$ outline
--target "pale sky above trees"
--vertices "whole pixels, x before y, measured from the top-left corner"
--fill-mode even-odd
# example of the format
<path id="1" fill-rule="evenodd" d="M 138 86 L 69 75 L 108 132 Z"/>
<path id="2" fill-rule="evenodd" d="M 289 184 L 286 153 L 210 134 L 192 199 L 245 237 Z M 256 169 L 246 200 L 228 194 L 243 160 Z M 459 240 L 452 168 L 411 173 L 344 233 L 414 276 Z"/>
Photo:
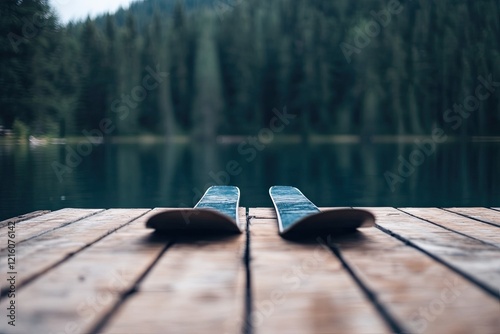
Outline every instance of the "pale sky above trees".
<path id="1" fill-rule="evenodd" d="M 122 7 L 128 7 L 129 4 L 138 0 L 50 0 L 51 6 L 56 9 L 56 11 L 63 23 L 67 23 L 72 20 L 78 20 L 85 19 L 89 14 L 91 17 L 108 12 L 113 12 Z"/>

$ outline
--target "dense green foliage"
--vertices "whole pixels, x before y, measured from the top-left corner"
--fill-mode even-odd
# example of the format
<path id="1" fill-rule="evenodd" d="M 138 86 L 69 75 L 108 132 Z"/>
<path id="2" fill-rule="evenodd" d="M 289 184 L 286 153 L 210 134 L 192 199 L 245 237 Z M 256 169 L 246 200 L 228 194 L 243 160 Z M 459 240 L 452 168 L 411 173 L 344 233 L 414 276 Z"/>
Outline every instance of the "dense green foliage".
<path id="1" fill-rule="evenodd" d="M 65 135 L 100 129 L 110 135 L 126 135 L 148 133 L 172 135 L 185 133 L 208 138 L 217 134 L 250 134 L 269 125 L 275 110 L 284 108 L 298 116 L 284 131 L 290 134 L 429 134 L 436 126 L 464 135 L 498 135 L 500 127 L 500 87 L 490 86 L 491 94 L 468 112 L 453 112 L 453 105 L 463 104 L 481 82 L 478 77 L 500 81 L 500 6 L 497 0 L 388 1 L 384 0 L 246 0 L 186 1 L 186 5 L 167 0 L 145 0 L 115 14 L 60 27 L 44 0 L 1 1 L 0 42 L 0 123 L 10 129 L 16 120 L 28 125 L 33 134 Z M 30 21 L 37 30 L 36 34 L 29 32 Z"/>
<path id="2" fill-rule="evenodd" d="M 16 119 L 18 120 L 17 127 L 23 127 L 21 122 L 28 123 L 32 126 L 32 130 L 38 132 L 46 132 L 55 131 L 59 126 L 58 120 L 62 113 L 61 106 L 57 99 L 60 95 L 60 90 L 63 86 L 61 81 L 65 79 L 67 73 L 61 73 L 56 59 L 61 54 L 56 51 L 60 45 L 57 37 L 62 33 L 57 29 L 55 17 L 50 14 L 48 5 L 43 1 L 28 1 L 6 0 L 0 3 L 0 120 L 8 128 L 12 128 Z"/>

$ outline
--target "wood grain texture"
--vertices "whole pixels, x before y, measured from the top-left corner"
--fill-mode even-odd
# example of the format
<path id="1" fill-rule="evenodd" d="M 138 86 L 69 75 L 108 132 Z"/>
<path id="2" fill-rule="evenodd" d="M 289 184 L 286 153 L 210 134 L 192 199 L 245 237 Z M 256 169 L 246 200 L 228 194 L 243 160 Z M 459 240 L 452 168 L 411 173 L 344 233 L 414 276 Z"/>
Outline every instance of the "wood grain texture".
<path id="1" fill-rule="evenodd" d="M 485 242 L 500 248 L 500 230 L 496 227 L 473 219 L 467 218 L 458 214 L 435 208 L 398 208 L 398 209 L 417 217 L 428 221 L 443 227 Z"/>
<path id="2" fill-rule="evenodd" d="M 384 333 L 390 331 L 371 303 L 367 300 L 359 287 L 342 266 L 341 262 L 328 250 L 318 243 L 301 244 L 287 241 L 278 236 L 276 219 L 252 219 L 250 228 L 251 236 L 251 273 L 253 305 L 252 318 L 255 333 Z"/>
<path id="3" fill-rule="evenodd" d="M 16 245 L 27 240 L 41 235 L 48 232 L 91 216 L 97 213 L 105 211 L 102 209 L 74 209 L 66 208 L 39 216 L 25 221 L 16 227 Z M 0 230 L 0 239 L 7 238 L 7 230 Z M 5 249 L 5 247 L 1 247 L 0 250 Z"/>
<path id="4" fill-rule="evenodd" d="M 379 302 L 395 317 L 401 328 L 411 333 L 496 333 L 500 327 L 500 305 L 496 299 L 450 269 L 415 249 L 375 228 L 369 228 L 352 235 L 339 238 L 331 238 L 328 242 L 340 250 L 344 260 L 355 273 L 376 295 Z M 381 224 L 385 218 L 381 217 Z"/>
<path id="5" fill-rule="evenodd" d="M 274 208 L 249 208 L 249 216 L 258 219 L 262 219 L 260 218 L 267 219 L 271 219 L 276 218 L 276 212 Z M 346 207 L 321 207 L 320 210 L 322 211 L 348 208 Z"/>
<path id="6" fill-rule="evenodd" d="M 365 208 L 376 214 L 377 220 L 377 225 L 388 233 L 392 233 L 397 237 L 407 242 L 446 264 L 471 279 L 490 293 L 496 296 L 500 296 L 500 250 L 495 247 L 445 229 L 409 215 L 394 208 Z"/>
<path id="7" fill-rule="evenodd" d="M 106 333 L 199 333 L 208 331 L 214 333 L 240 333 L 244 319 L 244 267 L 243 256 L 245 248 L 245 234 L 227 237 L 178 238 L 152 269 L 138 287 L 138 291 L 125 301 L 101 332 Z M 240 219 L 246 221 L 244 209 L 240 214 Z"/>
<path id="8" fill-rule="evenodd" d="M 17 284 L 16 298 L 18 315 L 14 332 L 4 319 L 0 324 L 0 333 L 131 333 L 241 333 L 243 327 L 252 323 L 254 333 L 383 333 L 392 331 L 386 321 L 388 317 L 410 333 L 498 333 L 500 320 L 500 249 L 490 244 L 496 241 L 497 227 L 474 219 L 496 221 L 497 211 L 484 208 L 453 208 L 453 212 L 434 209 L 407 208 L 408 213 L 392 208 L 366 208 L 375 214 L 380 228 L 362 229 L 354 235 L 333 238 L 326 241 L 337 255 L 318 241 L 291 242 L 278 237 L 274 208 L 253 208 L 248 211 L 251 218 L 250 241 L 250 263 L 245 262 L 246 235 L 227 237 L 182 238 L 175 241 L 145 228 L 145 221 L 155 212 L 148 209 L 116 209 L 104 211 L 68 224 L 48 213 L 21 221 L 15 228 L 20 232 L 26 226 L 25 238 L 31 233 L 37 237 L 24 241 L 16 248 Z M 6 310 L 9 300 L 2 295 L 0 309 Z M 246 269 L 250 269 L 251 289 L 247 290 Z M 245 222 L 245 208 L 239 208 L 240 220 Z M 0 261 L 5 263 L 6 251 L 0 251 Z M 370 298 L 360 289 L 360 284 L 370 292 Z M 409 214 L 434 221 L 434 225 Z M 7 283 L 4 271 L 1 284 Z M 384 319 L 380 308 L 388 312 Z"/>
<path id="9" fill-rule="evenodd" d="M 449 211 L 450 211 L 469 217 L 500 227 L 500 211 L 496 211 L 495 208 L 491 209 L 479 207 L 471 208 L 458 208 L 444 208 Z"/>
<path id="10" fill-rule="evenodd" d="M 16 301 L 23 313 L 16 326 L 17 333 L 89 333 L 93 324 L 101 319 L 115 304 L 120 302 L 121 295 L 130 290 L 138 279 L 151 265 L 167 244 L 169 240 L 155 238 L 152 230 L 148 230 L 144 226 L 146 220 L 156 212 L 153 210 L 135 220 L 128 225 L 118 230 L 88 247 L 22 289 L 18 293 Z M 110 213 L 107 218 L 121 219 L 122 224 L 145 210 L 131 212 L 126 216 L 122 214 L 118 216 Z M 3 310 L 8 300 L 0 302 L 0 306 Z M 6 323 L 2 321 L 1 326 Z"/>
<path id="11" fill-rule="evenodd" d="M 146 213 L 150 209 L 110 209 L 55 230 L 46 233 L 39 237 L 26 241 L 16 248 L 16 269 L 19 274 L 17 284 L 19 289 L 23 284 L 77 253 L 94 242 L 113 232 L 133 220 Z M 7 251 L 0 251 L 0 261 L 6 263 Z M 2 293 L 7 287 L 7 282 L 2 279 Z"/>
<path id="12" fill-rule="evenodd" d="M 40 211 L 36 211 L 22 215 L 5 220 L 0 222 L 0 229 L 6 227 L 10 222 L 17 223 L 15 224 L 20 223 L 26 220 L 43 215 L 50 212 L 49 210 L 38 210 Z"/>
<path id="13" fill-rule="evenodd" d="M 277 217 L 276 212 L 274 208 L 249 208 L 249 217 L 251 217 L 257 219 L 262 219 L 260 218 L 268 219 L 272 219 Z"/>

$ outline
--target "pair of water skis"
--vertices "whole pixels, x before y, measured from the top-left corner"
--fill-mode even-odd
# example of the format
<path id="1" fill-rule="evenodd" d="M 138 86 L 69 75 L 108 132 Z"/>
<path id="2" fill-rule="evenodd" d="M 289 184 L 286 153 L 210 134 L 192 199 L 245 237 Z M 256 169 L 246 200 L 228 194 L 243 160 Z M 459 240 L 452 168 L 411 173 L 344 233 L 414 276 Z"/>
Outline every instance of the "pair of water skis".
<path id="1" fill-rule="evenodd" d="M 279 233 L 282 237 L 291 239 L 304 238 L 328 234 L 345 234 L 353 232 L 360 227 L 369 227 L 374 225 L 375 217 L 368 211 L 357 209 L 337 209 L 325 211 L 321 211 L 296 188 L 288 186 L 272 186 L 269 191 L 277 216 Z M 158 232 L 173 235 L 181 234 L 186 235 L 241 233 L 243 229 L 239 221 L 238 212 L 240 193 L 239 188 L 232 186 L 213 186 L 208 189 L 193 209 L 178 209 L 162 211 L 150 218 L 146 223 L 146 227 L 154 229 Z"/>

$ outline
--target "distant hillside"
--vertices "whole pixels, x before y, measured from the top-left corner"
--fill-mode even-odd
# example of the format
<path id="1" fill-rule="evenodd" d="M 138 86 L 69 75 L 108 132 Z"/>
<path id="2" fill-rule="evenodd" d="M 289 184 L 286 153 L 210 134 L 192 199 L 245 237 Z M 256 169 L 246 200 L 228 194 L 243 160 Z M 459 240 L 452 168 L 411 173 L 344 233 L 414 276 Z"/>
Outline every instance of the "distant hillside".
<path id="1" fill-rule="evenodd" d="M 448 136 L 497 135 L 500 128 L 500 98 L 494 86 L 500 76 L 500 7 L 498 0 L 440 0 L 401 1 L 400 6 L 388 8 L 388 0 L 186 0 L 149 0 L 133 3 L 130 8 L 58 29 L 56 20 L 50 16 L 46 0 L 0 1 L 0 13 L 6 13 L 0 23 L 0 100 L 0 125 L 24 134 L 80 135 L 104 126 L 107 135 L 163 134 L 169 136 L 183 134 L 198 138 L 211 138 L 218 134 L 244 135 L 256 133 L 273 125 L 279 114 L 295 115 L 279 132 L 302 135 L 360 134 L 364 136 L 394 134 L 432 134 L 434 129 L 445 129 Z M 26 20 L 33 19 L 33 13 L 45 13 L 46 21 L 36 36 L 27 37 Z"/>

